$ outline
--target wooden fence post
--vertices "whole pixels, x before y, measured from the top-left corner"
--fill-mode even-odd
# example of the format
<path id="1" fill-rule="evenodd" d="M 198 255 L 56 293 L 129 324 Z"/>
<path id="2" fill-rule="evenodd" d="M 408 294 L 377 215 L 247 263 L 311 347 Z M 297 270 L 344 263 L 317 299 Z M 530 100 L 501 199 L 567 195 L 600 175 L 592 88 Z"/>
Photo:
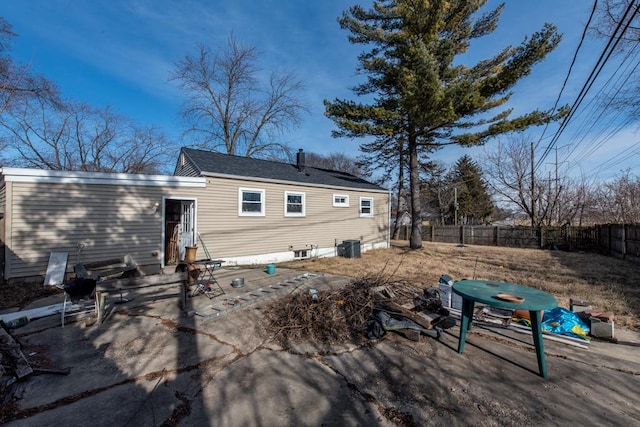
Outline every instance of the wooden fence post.
<path id="1" fill-rule="evenodd" d="M 622 259 L 626 259 L 627 248 L 626 229 L 626 223 L 625 225 L 623 222 L 621 231 L 622 249 Z"/>

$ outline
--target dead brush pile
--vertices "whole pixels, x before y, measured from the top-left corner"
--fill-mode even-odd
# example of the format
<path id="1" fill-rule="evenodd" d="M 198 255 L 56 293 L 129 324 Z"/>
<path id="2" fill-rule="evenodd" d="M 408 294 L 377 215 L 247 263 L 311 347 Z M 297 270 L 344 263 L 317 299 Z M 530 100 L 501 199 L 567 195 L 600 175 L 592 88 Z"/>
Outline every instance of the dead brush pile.
<path id="1" fill-rule="evenodd" d="M 319 291 L 317 295 L 317 301 L 313 301 L 311 293 L 307 291 L 290 294 L 267 307 L 264 312 L 268 330 L 271 331 L 276 342 L 285 348 L 290 348 L 292 344 L 308 342 L 331 344 L 348 342 L 359 345 L 368 341 L 365 334 L 365 324 L 372 316 L 376 301 L 375 290 L 385 288 L 392 291 L 395 303 L 402 304 L 412 301 L 415 296 L 422 294 L 422 290 L 404 282 L 390 282 L 380 274 L 375 276 L 368 276 L 354 279 L 346 286 L 338 289 Z"/>

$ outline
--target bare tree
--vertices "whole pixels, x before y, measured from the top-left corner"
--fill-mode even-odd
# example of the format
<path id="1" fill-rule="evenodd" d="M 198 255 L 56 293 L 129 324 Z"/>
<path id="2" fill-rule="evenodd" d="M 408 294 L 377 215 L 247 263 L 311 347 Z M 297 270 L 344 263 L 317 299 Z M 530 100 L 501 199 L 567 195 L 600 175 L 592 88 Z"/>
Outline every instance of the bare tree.
<path id="1" fill-rule="evenodd" d="M 531 203 L 531 179 L 530 174 L 531 156 L 528 144 L 523 138 L 509 138 L 507 142 L 499 141 L 494 151 L 485 150 L 483 154 L 483 162 L 487 178 L 491 187 L 503 202 L 513 205 L 530 218 L 534 216 L 534 208 Z"/>
<path id="2" fill-rule="evenodd" d="M 635 0 L 601 0 L 597 5 L 597 10 L 594 21 L 590 27 L 592 35 L 612 42 L 614 56 L 619 62 L 616 66 L 617 72 L 623 75 L 611 87 L 611 89 L 600 94 L 598 100 L 605 110 L 614 110 L 626 112 L 633 119 L 640 117 L 640 110 L 638 106 L 640 99 L 640 79 L 636 73 L 637 65 L 634 54 L 640 41 L 640 7 Z"/>
<path id="3" fill-rule="evenodd" d="M 580 226 L 595 223 L 594 210 L 589 206 L 592 206 L 591 200 L 593 200 L 592 194 L 593 192 L 589 187 L 584 178 L 567 180 L 568 184 L 564 186 L 561 194 L 561 198 L 557 208 L 558 218 L 558 224 L 572 224 Z"/>
<path id="4" fill-rule="evenodd" d="M 30 98 L 47 98 L 51 100 L 56 99 L 57 89 L 53 83 L 38 75 L 31 73 L 28 66 L 15 63 L 9 54 L 12 40 L 16 35 L 12 30 L 11 25 L 0 16 L 0 114 L 9 108 L 12 102 L 19 99 Z"/>
<path id="5" fill-rule="evenodd" d="M 447 183 L 447 167 L 444 163 L 437 161 L 430 161 L 422 164 L 421 171 L 421 187 L 422 195 L 421 200 L 424 204 L 422 211 L 424 216 L 435 223 L 443 225 L 447 224 L 448 220 L 452 225 L 454 217 L 450 215 L 449 208 L 454 202 L 454 186 Z"/>
<path id="6" fill-rule="evenodd" d="M 127 118 L 112 112 L 109 108 L 94 108 L 85 104 L 70 104 L 53 108 L 50 104 L 44 101 L 37 102 L 24 100 L 19 106 L 17 102 L 1 117 L 0 127 L 4 128 L 9 149 L 14 154 L 10 165 L 55 170 L 70 170 L 133 173 L 159 173 L 169 165 L 169 144 L 163 134 L 154 128 L 145 128 L 137 126 Z"/>
<path id="7" fill-rule="evenodd" d="M 32 73 L 27 65 L 16 63 L 10 55 L 12 40 L 16 35 L 7 21 L 0 17 L 0 118 L 15 105 L 28 100 L 36 100 L 56 105 L 59 101 L 57 88 L 52 82 L 39 75 Z M 0 135 L 0 164 L 7 161 L 6 157 L 8 141 L 4 135 Z"/>
<path id="8" fill-rule="evenodd" d="M 598 37 L 609 38 L 616 34 L 620 34 L 620 49 L 623 51 L 630 47 L 629 45 L 637 43 L 640 39 L 640 16 L 636 11 L 639 5 L 634 5 L 635 0 L 605 0 L 597 3 L 597 12 L 595 23 L 591 25 L 591 29 Z M 627 29 L 623 33 L 626 25 Z"/>
<path id="9" fill-rule="evenodd" d="M 257 65 L 258 54 L 255 48 L 243 45 L 231 35 L 224 48 L 214 50 L 200 43 L 197 55 L 187 55 L 176 63 L 176 69 L 171 79 L 177 81 L 185 96 L 182 113 L 188 125 L 186 133 L 193 135 L 199 148 L 250 157 L 288 157 L 290 153 L 287 144 L 280 142 L 284 132 L 301 121 L 301 115 L 308 109 L 299 98 L 304 87 L 302 82 L 291 73 L 271 73 L 266 84 L 261 84 L 258 77 L 260 71 Z"/>
<path id="10" fill-rule="evenodd" d="M 532 194 L 531 169 L 531 153 L 530 144 L 525 137 L 513 137 L 505 141 L 499 141 L 494 151 L 485 150 L 483 154 L 483 166 L 489 184 L 497 196 L 498 203 L 513 208 L 515 212 L 520 212 L 531 218 L 535 218 L 536 225 L 551 225 L 575 222 L 584 211 L 587 195 L 586 184 L 582 181 L 563 175 L 550 174 L 546 176 L 536 173 L 533 179 L 533 198 Z"/>
<path id="11" fill-rule="evenodd" d="M 137 126 L 130 119 L 114 113 L 108 108 L 96 108 L 80 103 L 62 103 L 56 85 L 47 79 L 31 72 L 28 66 L 15 63 L 10 55 L 11 42 L 15 35 L 9 23 L 0 17 L 0 131 L 0 147 L 2 151 L 2 164 L 56 170 L 73 170 L 136 173 L 157 173 L 161 171 L 168 171 L 170 147 L 164 135 L 156 129 Z"/>
<path id="12" fill-rule="evenodd" d="M 326 155 L 327 156 L 309 152 L 305 157 L 305 162 L 307 166 L 343 172 L 356 176 L 363 177 L 363 172 L 359 166 L 357 160 L 342 153 L 337 152 Z"/>
<path id="13" fill-rule="evenodd" d="M 602 183 L 594 192 L 592 208 L 592 215 L 594 222 L 603 223 L 640 223 L 640 177 L 631 175 L 628 169 L 614 181 Z"/>

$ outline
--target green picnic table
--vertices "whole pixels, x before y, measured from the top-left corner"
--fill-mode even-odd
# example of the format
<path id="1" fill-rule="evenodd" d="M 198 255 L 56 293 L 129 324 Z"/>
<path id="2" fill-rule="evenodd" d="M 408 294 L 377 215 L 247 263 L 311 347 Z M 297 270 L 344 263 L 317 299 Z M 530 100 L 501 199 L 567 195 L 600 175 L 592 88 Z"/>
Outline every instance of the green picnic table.
<path id="1" fill-rule="evenodd" d="M 547 374 L 542 336 L 540 311 L 557 307 L 557 299 L 549 294 L 540 290 L 512 283 L 482 280 L 461 280 L 453 283 L 453 292 L 462 297 L 461 327 L 458 348 L 458 353 L 463 354 L 467 331 L 472 327 L 474 307 L 476 302 L 500 308 L 516 310 L 526 310 L 530 312 L 531 327 L 540 375 L 546 379 Z"/>

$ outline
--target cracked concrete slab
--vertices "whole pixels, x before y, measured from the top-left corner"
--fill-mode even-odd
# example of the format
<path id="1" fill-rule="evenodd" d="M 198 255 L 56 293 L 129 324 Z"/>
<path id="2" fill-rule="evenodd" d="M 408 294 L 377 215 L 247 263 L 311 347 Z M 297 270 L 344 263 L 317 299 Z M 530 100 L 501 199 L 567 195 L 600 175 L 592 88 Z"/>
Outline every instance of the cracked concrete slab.
<path id="1" fill-rule="evenodd" d="M 469 425 L 632 425 L 640 418 L 640 410 L 636 405 L 640 374 L 639 335 L 628 331 L 616 331 L 621 343 L 592 342 L 586 350 L 544 340 L 549 378 L 539 378 L 531 337 L 495 327 L 475 327 L 469 332 L 464 355 L 457 354 L 458 325 L 449 330 L 438 340 L 422 336 L 417 343 L 392 334 L 361 348 L 348 343 L 330 346 L 313 343 L 301 344 L 285 351 L 273 341 L 261 318 L 264 305 L 279 301 L 276 295 L 213 320 L 184 315 L 176 306 L 176 288 L 155 293 L 135 294 L 132 302 L 117 306 L 103 325 L 86 326 L 81 317 L 61 328 L 59 316 L 38 319 L 15 331 L 27 351 L 45 357 L 56 368 L 72 368 L 68 376 L 50 375 L 32 376 L 14 385 L 18 406 L 7 424 L 17 426 L 102 425 L 200 425 L 223 426 L 254 425 L 374 425 L 385 426 L 440 425 L 444 426 Z M 226 297 L 301 274 L 296 271 L 279 269 L 274 277 L 257 270 L 242 271 L 246 286 L 235 290 L 229 286 L 239 271 L 221 271 Z M 325 289 L 347 283 L 349 278 L 326 275 L 301 286 Z M 204 295 L 191 299 L 193 307 L 211 303 Z"/>

